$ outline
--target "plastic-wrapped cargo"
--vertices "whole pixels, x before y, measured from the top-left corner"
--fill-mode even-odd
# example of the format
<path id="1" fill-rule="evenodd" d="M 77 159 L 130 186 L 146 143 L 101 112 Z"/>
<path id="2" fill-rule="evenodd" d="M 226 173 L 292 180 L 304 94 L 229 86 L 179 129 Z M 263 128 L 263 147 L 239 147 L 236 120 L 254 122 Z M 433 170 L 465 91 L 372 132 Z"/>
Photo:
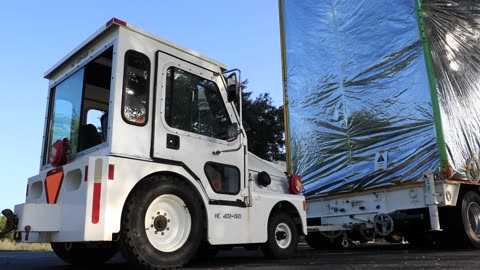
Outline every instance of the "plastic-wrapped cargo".
<path id="1" fill-rule="evenodd" d="M 480 147 L 480 1 L 466 0 L 449 1 L 443 0 L 331 0 L 327 1 L 305 0 L 280 0 L 285 103 L 287 130 L 287 161 L 289 172 L 301 174 L 304 185 L 304 194 L 308 197 L 399 185 L 420 179 L 426 171 L 435 171 L 437 178 L 460 179 L 477 182 L 479 173 L 476 158 Z"/>

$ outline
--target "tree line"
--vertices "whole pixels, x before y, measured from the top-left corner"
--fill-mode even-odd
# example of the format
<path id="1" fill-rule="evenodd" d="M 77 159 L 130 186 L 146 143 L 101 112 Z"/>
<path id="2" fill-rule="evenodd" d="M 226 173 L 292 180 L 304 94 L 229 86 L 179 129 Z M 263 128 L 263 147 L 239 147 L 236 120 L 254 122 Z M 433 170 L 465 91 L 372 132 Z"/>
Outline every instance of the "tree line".
<path id="1" fill-rule="evenodd" d="M 248 150 L 261 158 L 271 161 L 280 160 L 284 161 L 286 157 L 284 149 L 285 144 L 284 135 L 284 110 L 283 106 L 276 107 L 273 103 L 272 99 L 268 93 L 263 93 L 254 99 L 252 97 L 252 92 L 242 92 L 243 126 L 246 130 L 248 141 Z"/>

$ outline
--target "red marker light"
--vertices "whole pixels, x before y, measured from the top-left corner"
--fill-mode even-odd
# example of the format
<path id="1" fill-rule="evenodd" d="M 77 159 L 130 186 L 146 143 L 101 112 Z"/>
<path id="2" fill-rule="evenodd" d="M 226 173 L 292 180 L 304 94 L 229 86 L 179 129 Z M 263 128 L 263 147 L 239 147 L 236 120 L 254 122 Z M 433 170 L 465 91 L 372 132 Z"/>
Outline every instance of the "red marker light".
<path id="1" fill-rule="evenodd" d="M 121 25 L 126 27 L 127 25 L 127 23 L 126 22 L 116 18 L 114 18 L 110 19 L 106 24 L 106 27 L 108 27 L 112 25 L 112 24 L 116 24 Z"/>
<path id="2" fill-rule="evenodd" d="M 303 188 L 303 187 L 300 176 L 295 174 L 291 175 L 290 175 L 288 179 L 289 181 L 289 193 L 292 194 L 300 194 Z"/>
<path id="3" fill-rule="evenodd" d="M 113 164 L 109 164 L 108 171 L 108 179 L 110 180 L 114 180 L 114 172 L 115 168 Z"/>

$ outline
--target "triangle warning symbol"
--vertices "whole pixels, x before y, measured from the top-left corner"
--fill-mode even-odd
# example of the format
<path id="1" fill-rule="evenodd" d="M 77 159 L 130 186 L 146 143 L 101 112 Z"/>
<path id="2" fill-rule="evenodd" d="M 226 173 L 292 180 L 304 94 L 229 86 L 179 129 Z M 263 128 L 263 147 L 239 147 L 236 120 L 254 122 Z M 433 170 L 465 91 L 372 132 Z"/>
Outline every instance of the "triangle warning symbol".
<path id="1" fill-rule="evenodd" d="M 378 162 L 384 162 L 385 160 L 383 157 L 383 155 L 380 155 L 377 161 Z"/>
<path id="2" fill-rule="evenodd" d="M 63 180 L 64 173 L 62 168 L 58 169 L 55 169 L 47 173 L 47 175 L 45 181 L 45 186 L 47 203 L 50 204 L 55 204 L 62 184 Z"/>

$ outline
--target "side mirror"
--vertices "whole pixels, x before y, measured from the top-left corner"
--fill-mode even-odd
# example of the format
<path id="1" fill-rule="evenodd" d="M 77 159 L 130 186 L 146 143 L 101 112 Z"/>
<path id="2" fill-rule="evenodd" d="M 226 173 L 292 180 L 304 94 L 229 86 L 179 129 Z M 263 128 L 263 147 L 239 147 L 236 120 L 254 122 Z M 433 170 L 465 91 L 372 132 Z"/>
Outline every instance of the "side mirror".
<path id="1" fill-rule="evenodd" d="M 236 75 L 236 73 L 232 73 L 226 78 L 227 84 L 227 94 L 228 102 L 233 102 L 238 96 L 238 81 Z"/>
<path id="2" fill-rule="evenodd" d="M 232 123 L 232 125 L 228 128 L 227 137 L 227 141 L 230 142 L 234 141 L 238 136 L 238 124 L 236 123 Z"/>

